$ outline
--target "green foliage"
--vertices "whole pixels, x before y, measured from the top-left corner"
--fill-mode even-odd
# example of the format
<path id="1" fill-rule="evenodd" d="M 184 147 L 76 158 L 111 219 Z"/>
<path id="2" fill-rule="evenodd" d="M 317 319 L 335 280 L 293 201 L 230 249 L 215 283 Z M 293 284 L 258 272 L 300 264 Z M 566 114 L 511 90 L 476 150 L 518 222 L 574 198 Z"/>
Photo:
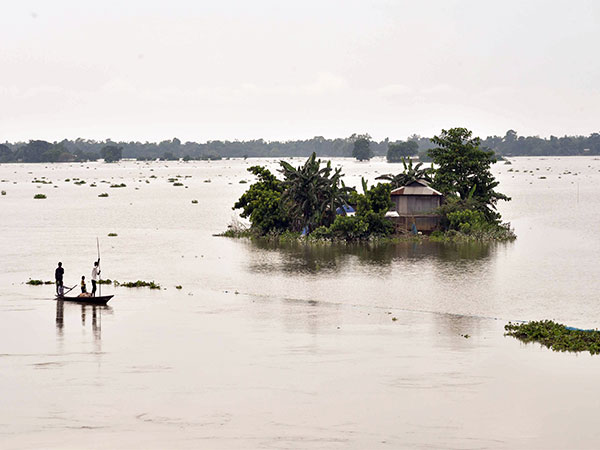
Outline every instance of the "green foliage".
<path id="1" fill-rule="evenodd" d="M 373 156 L 373 152 L 370 147 L 370 135 L 361 135 L 356 137 L 353 148 L 352 155 L 354 157 L 360 161 L 369 160 Z"/>
<path id="2" fill-rule="evenodd" d="M 260 166 L 252 166 L 247 170 L 257 177 L 258 181 L 250 186 L 249 188 L 234 205 L 232 209 L 242 209 L 241 216 L 250 220 L 253 229 L 259 234 L 263 235 L 274 230 L 277 231 L 282 231 L 287 229 L 289 225 L 288 215 L 282 202 L 283 184 L 267 168 Z"/>
<path id="3" fill-rule="evenodd" d="M 390 143 L 388 146 L 387 157 L 387 161 L 391 163 L 398 163 L 404 161 L 404 158 L 413 156 L 417 154 L 419 147 L 416 141 L 408 141 L 406 142 L 402 142 Z"/>
<path id="4" fill-rule="evenodd" d="M 122 153 L 123 147 L 112 145 L 106 145 L 101 149 L 100 154 L 103 159 L 108 163 L 119 161 L 122 157 Z"/>
<path id="5" fill-rule="evenodd" d="M 289 218 L 292 231 L 301 231 L 307 227 L 310 232 L 321 225 L 329 226 L 335 218 L 336 209 L 348 203 L 349 195 L 353 189 L 346 187 L 341 180 L 343 175 L 340 168 L 333 169 L 329 160 L 325 166 L 321 168 L 321 160 L 317 158 L 314 152 L 307 160 L 304 165 L 296 168 L 284 161 L 280 162 L 282 173 L 284 177 L 282 184 L 282 200 Z"/>
<path id="6" fill-rule="evenodd" d="M 36 199 L 45 199 L 47 198 L 45 194 L 35 194 L 33 198 Z"/>
<path id="7" fill-rule="evenodd" d="M 162 288 L 157 284 L 153 282 L 155 281 L 148 282 L 140 280 L 138 280 L 134 282 L 128 282 L 120 283 L 120 286 L 131 288 L 144 287 L 148 287 L 151 289 L 158 289 Z"/>
<path id="8" fill-rule="evenodd" d="M 468 209 L 463 210 L 458 210 L 450 213 L 446 216 L 449 222 L 449 227 L 450 229 L 459 231 L 468 235 L 473 230 L 481 229 L 488 225 L 488 223 L 485 218 L 484 214 L 479 211 L 475 211 Z"/>
<path id="9" fill-rule="evenodd" d="M 457 196 L 463 201 L 472 198 L 477 204 L 477 209 L 484 213 L 488 221 L 499 221 L 499 214 L 495 211 L 497 200 L 510 200 L 510 198 L 494 190 L 500 184 L 495 179 L 490 170 L 490 166 L 497 161 L 493 151 L 485 151 L 480 148 L 480 138 L 472 138 L 472 132 L 464 128 L 453 128 L 449 130 L 442 130 L 441 134 L 431 139 L 438 147 L 428 151 L 430 155 L 438 166 L 432 187 L 438 190 L 447 196 Z"/>
<path id="10" fill-rule="evenodd" d="M 113 281 L 110 279 L 100 279 L 98 282 L 98 284 L 105 285 L 109 285 L 113 284 Z M 117 281 L 116 283 L 118 283 Z"/>
<path id="11" fill-rule="evenodd" d="M 396 175 L 390 174 L 379 175 L 376 179 L 390 181 L 393 190 L 406 185 L 414 181 L 420 180 L 424 180 L 428 182 L 432 182 L 432 176 L 435 172 L 433 165 L 428 168 L 421 168 L 423 164 L 421 161 L 414 166 L 411 158 L 405 159 L 403 156 L 401 159 L 404 169 L 402 173 Z"/>
<path id="12" fill-rule="evenodd" d="M 526 343 L 533 342 L 538 342 L 544 346 L 555 351 L 561 351 L 578 352 L 587 351 L 592 355 L 600 354 L 600 331 L 596 330 L 591 330 L 569 329 L 564 325 L 555 322 L 550 320 L 544 320 L 518 324 L 509 322 L 505 327 L 506 335 L 514 337 Z"/>
<path id="13" fill-rule="evenodd" d="M 42 285 L 45 283 L 41 280 L 35 279 L 29 279 L 26 283 L 26 284 L 34 286 Z"/>

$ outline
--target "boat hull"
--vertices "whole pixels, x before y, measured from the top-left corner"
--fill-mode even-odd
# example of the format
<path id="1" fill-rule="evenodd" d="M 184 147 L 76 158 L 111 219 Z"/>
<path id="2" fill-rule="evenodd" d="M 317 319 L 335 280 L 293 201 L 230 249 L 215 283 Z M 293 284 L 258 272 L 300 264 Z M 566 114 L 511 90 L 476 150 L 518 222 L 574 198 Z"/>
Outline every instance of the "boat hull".
<path id="1" fill-rule="evenodd" d="M 69 301 L 73 302 L 89 304 L 106 305 L 113 295 L 109 295 L 105 296 L 86 297 L 70 296 L 56 296 L 57 300 Z"/>

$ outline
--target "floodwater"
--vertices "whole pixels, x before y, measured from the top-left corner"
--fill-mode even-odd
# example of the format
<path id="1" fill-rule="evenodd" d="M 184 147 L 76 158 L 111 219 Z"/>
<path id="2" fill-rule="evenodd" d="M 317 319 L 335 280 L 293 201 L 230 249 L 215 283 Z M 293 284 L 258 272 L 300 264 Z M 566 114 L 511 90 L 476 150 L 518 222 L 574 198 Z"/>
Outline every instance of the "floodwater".
<path id="1" fill-rule="evenodd" d="M 505 244 L 460 246 L 408 243 L 388 246 L 272 245 L 212 236 L 226 229 L 234 216 L 231 206 L 253 179 L 244 169 L 258 163 L 276 168 L 275 160 L 149 163 L 129 161 L 117 163 L 0 165 L 0 257 L 0 448 L 208 448 L 212 449 L 369 448 L 599 448 L 600 440 L 599 355 L 558 353 L 502 335 L 508 320 L 554 319 L 570 325 L 596 329 L 600 324 L 600 232 L 600 162 L 599 158 L 514 158 L 511 165 L 499 163 L 493 168 L 501 182 L 500 190 L 514 198 L 499 209 L 516 230 L 518 241 Z M 105 308 L 53 301 L 54 286 L 26 286 L 28 278 L 51 280 L 58 260 L 64 262 L 66 286 L 76 284 L 82 275 L 89 277 L 96 254 L 96 237 L 100 237 L 103 277 L 124 281 L 155 280 L 163 290 L 102 286 L 102 292 L 116 295 Z M 360 185 L 361 175 L 372 182 L 377 175 L 401 169 L 377 159 L 365 164 L 348 159 L 335 159 L 334 164 L 343 166 L 348 185 Z M 178 175 L 183 187 L 167 182 Z M 75 186 L 74 177 L 87 183 Z M 32 183 L 37 178 L 53 184 Z M 41 192 L 47 199 L 32 199 Z"/>

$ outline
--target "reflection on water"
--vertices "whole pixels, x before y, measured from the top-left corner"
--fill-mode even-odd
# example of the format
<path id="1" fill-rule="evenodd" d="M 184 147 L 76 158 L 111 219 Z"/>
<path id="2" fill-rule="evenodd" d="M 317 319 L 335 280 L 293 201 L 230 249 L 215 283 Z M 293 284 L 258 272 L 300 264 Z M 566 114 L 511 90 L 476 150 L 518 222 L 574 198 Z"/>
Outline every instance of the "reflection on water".
<path id="1" fill-rule="evenodd" d="M 344 269 L 347 265 L 356 261 L 363 265 L 380 267 L 390 265 L 399 260 L 429 260 L 432 262 L 451 263 L 469 262 L 487 260 L 501 247 L 512 245 L 512 243 L 483 243 L 479 242 L 458 244 L 431 242 L 427 241 L 419 242 L 381 243 L 377 244 L 371 243 L 350 244 L 342 243 L 319 243 L 285 242 L 281 243 L 264 240 L 246 241 L 252 252 L 259 250 L 276 257 L 255 258 L 249 270 L 260 272 L 269 272 L 274 270 L 286 273 L 316 273 L 324 270 L 334 272 Z"/>
<path id="2" fill-rule="evenodd" d="M 56 326 L 57 336 L 62 337 L 64 333 L 64 316 L 65 304 L 68 304 L 67 309 L 71 308 L 73 309 L 80 308 L 81 323 L 82 327 L 86 328 L 86 321 L 90 311 L 92 316 L 91 321 L 91 325 L 94 338 L 97 342 L 101 340 L 102 312 L 112 314 L 113 311 L 111 307 L 106 305 L 93 305 L 75 302 L 66 302 L 62 300 L 56 300 Z"/>

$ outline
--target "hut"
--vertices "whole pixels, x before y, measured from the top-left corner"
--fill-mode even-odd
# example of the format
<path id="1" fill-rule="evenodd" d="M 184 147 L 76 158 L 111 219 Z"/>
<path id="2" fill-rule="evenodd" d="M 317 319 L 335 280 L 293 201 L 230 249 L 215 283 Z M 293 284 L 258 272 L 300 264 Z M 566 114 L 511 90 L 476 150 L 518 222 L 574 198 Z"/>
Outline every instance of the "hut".
<path id="1" fill-rule="evenodd" d="M 438 228 L 440 223 L 440 216 L 434 211 L 441 206 L 443 195 L 438 191 L 430 187 L 428 182 L 424 180 L 416 180 L 404 186 L 391 191 L 391 199 L 393 203 L 392 209 L 386 215 L 395 225 L 397 232 L 404 232 L 415 230 L 426 233 L 430 233 Z"/>

